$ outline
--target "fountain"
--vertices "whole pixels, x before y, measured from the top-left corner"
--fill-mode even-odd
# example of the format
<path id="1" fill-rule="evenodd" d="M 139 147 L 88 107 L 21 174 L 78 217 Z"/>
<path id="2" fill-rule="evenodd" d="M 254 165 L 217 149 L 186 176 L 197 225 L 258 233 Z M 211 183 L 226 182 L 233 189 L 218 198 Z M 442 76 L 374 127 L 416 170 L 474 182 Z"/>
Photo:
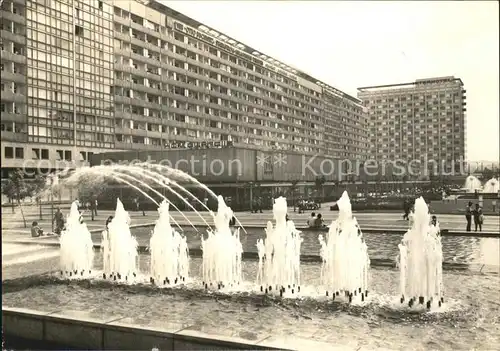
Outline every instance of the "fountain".
<path id="1" fill-rule="evenodd" d="M 356 219 L 352 216 L 352 207 L 347 193 L 345 190 L 337 203 L 339 210 L 339 215 L 337 220 L 333 221 L 330 227 L 325 240 L 321 234 L 319 237 L 321 248 L 320 255 L 323 261 L 321 272 L 321 283 L 326 289 L 326 295 L 332 294 L 333 299 L 342 294 L 351 302 L 356 298 L 362 301 L 364 301 L 368 294 L 368 274 L 370 263 L 366 244 Z"/>
<path id="2" fill-rule="evenodd" d="M 300 250 L 302 239 L 299 231 L 295 229 L 293 222 L 286 220 L 287 210 L 287 203 L 285 198 L 281 197 L 274 200 L 273 212 L 276 223 L 274 227 L 270 221 L 267 225 L 265 241 L 260 238 L 257 242 L 258 253 L 259 259 L 257 277 L 257 284 L 261 286 L 261 291 L 279 293 L 282 297 L 284 293 L 291 292 L 292 295 L 300 291 Z"/>
<path id="3" fill-rule="evenodd" d="M 400 272 L 400 282 L 401 304 L 408 298 L 408 306 L 411 307 L 417 303 L 424 304 L 425 302 L 428 309 L 437 304 L 439 307 L 444 301 L 443 297 L 442 274 L 442 250 L 441 239 L 439 233 L 439 225 L 435 226 L 431 224 L 431 217 L 429 213 L 427 205 L 424 199 L 421 197 L 415 201 L 414 220 L 413 225 L 405 235 L 399 247 L 400 252 L 398 261 Z"/>
<path id="4" fill-rule="evenodd" d="M 471 175 L 467 177 L 463 189 L 470 193 L 473 193 L 477 191 L 475 190 L 481 190 L 482 188 L 482 186 L 480 180 L 476 177 Z"/>
<path id="5" fill-rule="evenodd" d="M 365 241 L 360 228 L 353 215 L 348 193 L 344 192 L 338 202 L 339 218 L 333 221 L 326 236 L 319 235 L 321 260 L 320 284 L 334 299 L 340 295 L 350 302 L 365 301 L 368 293 L 368 277 L 370 262 Z M 300 232 L 295 227 L 292 221 L 287 221 L 287 203 L 285 198 L 281 197 L 274 200 L 273 211 L 275 223 L 267 222 L 266 238 L 257 241 L 258 255 L 258 265 L 256 281 L 262 292 L 284 296 L 296 296 L 301 290 L 301 276 L 300 255 L 302 240 Z M 424 202 L 425 211 L 421 206 L 412 215 L 411 226 L 400 247 L 401 290 L 402 300 L 409 297 L 413 304 L 418 299 L 432 301 L 437 298 L 441 299 L 441 272 L 437 263 L 442 255 L 439 236 L 439 226 L 429 226 L 429 215 Z M 202 259 L 201 274 L 204 288 L 215 287 L 226 290 L 241 289 L 243 285 L 242 268 L 243 249 L 241 244 L 239 228 L 233 231 L 229 223 L 234 214 L 219 195 L 217 214 L 210 212 L 214 219 L 215 230 L 208 229 L 208 236 L 201 238 Z M 186 238 L 172 228 L 171 223 L 176 223 L 169 212 L 171 206 L 176 208 L 164 197 L 158 208 L 159 216 L 150 240 L 150 282 L 158 286 L 173 285 L 186 282 L 189 278 L 189 251 Z M 139 272 L 138 263 L 137 241 L 131 234 L 129 226 L 130 218 L 118 198 L 115 215 L 103 234 L 102 242 L 103 262 L 103 278 L 118 281 L 134 282 Z M 91 245 L 90 234 L 81 235 L 75 240 L 75 232 L 89 232 L 81 222 L 75 202 L 72 207 L 67 229 L 61 239 L 61 264 L 63 272 L 73 275 L 78 266 L 83 272 L 92 270 L 87 263 L 90 256 L 88 249 Z M 114 165 L 110 166 L 99 166 L 99 177 L 111 176 L 126 184 L 138 183 L 133 188 L 141 192 L 140 186 L 148 186 L 139 179 L 141 166 L 132 166 L 133 170 Z M 171 189 L 175 186 L 190 196 L 195 196 L 174 181 L 160 175 L 161 180 Z M 82 174 L 93 175 L 94 169 L 76 171 L 71 177 L 80 178 Z M 154 180 L 156 172 L 147 170 L 147 179 Z M 73 254 L 79 250 L 87 254 Z M 174 196 L 181 197 L 174 189 Z M 173 173 L 181 179 L 181 175 Z"/>
<path id="6" fill-rule="evenodd" d="M 159 217 L 157 221 L 150 240 L 150 253 L 151 255 L 150 268 L 151 275 L 150 282 L 157 285 L 172 285 L 185 282 L 189 274 L 189 251 L 186 238 L 180 235 L 177 231 L 173 230 L 170 224 L 169 205 L 165 200 L 158 207 Z"/>
<path id="7" fill-rule="evenodd" d="M 108 261 L 105 265 L 103 275 L 104 279 L 108 278 L 115 281 L 118 280 L 130 281 L 137 276 L 138 268 L 138 254 L 137 250 L 138 244 L 136 239 L 131 234 L 129 226 L 130 222 L 130 218 L 128 214 L 125 210 L 121 201 L 117 198 L 117 204 L 115 214 L 113 220 L 109 223 L 107 231 L 107 253 Z"/>
<path id="8" fill-rule="evenodd" d="M 483 193 L 487 193 L 498 194 L 500 190 L 499 182 L 496 178 L 492 178 L 486 182 L 483 188 Z"/>
<path id="9" fill-rule="evenodd" d="M 202 252 L 202 270 L 203 284 L 206 288 L 217 285 L 219 289 L 227 287 L 233 287 L 242 283 L 242 257 L 243 249 L 240 240 L 240 235 L 239 228 L 233 232 L 228 224 L 233 217 L 233 212 L 225 203 L 222 196 L 218 196 L 218 210 L 216 215 L 212 214 L 214 219 L 215 229 L 214 231 L 209 230 L 207 239 L 202 238 L 201 244 Z"/>
<path id="10" fill-rule="evenodd" d="M 94 256 L 92 238 L 86 224 L 81 219 L 77 201 L 74 201 L 71 205 L 69 214 L 67 220 L 65 230 L 62 231 L 60 239 L 60 263 L 61 275 L 68 277 L 86 277 L 91 274 Z"/>

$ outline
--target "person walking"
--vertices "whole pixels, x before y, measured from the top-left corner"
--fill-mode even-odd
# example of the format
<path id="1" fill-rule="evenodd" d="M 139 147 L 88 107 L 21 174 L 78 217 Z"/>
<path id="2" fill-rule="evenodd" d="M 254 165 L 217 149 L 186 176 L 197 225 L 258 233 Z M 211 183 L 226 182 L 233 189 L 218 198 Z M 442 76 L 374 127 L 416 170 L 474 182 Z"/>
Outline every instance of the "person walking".
<path id="1" fill-rule="evenodd" d="M 482 225 L 484 220 L 484 216 L 482 210 L 482 209 L 479 204 L 476 204 L 473 213 L 475 228 L 476 233 L 479 227 L 479 231 L 482 231 Z"/>
<path id="2" fill-rule="evenodd" d="M 405 220 L 409 220 L 410 207 L 410 203 L 408 199 L 405 199 L 404 202 L 403 207 L 404 211 L 403 218 Z"/>
<path id="3" fill-rule="evenodd" d="M 145 216 L 145 212 L 143 207 L 142 206 L 141 201 L 140 203 L 139 198 L 136 197 L 134 200 L 136 206 L 136 210 L 139 212 L 143 211 L 142 212 L 143 216 Z"/>
<path id="4" fill-rule="evenodd" d="M 466 227 L 466 231 L 469 232 L 471 231 L 471 227 L 472 213 L 473 210 L 472 205 L 473 205 L 471 201 L 469 201 L 467 206 L 466 207 L 465 211 L 465 215 L 467 223 Z"/>
<path id="5" fill-rule="evenodd" d="M 65 223 L 64 217 L 60 209 L 61 208 L 57 208 L 53 220 L 53 227 L 55 226 L 54 233 L 55 233 L 59 236 L 64 229 Z"/>
<path id="6" fill-rule="evenodd" d="M 94 220 L 97 215 L 97 206 L 98 204 L 96 199 L 93 199 L 90 204 L 91 216 L 92 221 L 94 221 Z"/>

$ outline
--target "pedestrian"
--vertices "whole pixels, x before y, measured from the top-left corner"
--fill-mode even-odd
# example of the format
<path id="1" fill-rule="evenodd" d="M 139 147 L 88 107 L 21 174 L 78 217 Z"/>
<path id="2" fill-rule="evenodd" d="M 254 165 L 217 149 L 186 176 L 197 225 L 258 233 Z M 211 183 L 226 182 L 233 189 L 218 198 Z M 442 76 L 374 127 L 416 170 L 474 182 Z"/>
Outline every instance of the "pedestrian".
<path id="1" fill-rule="evenodd" d="M 263 205 L 263 199 L 259 197 L 258 204 L 259 209 L 259 213 L 263 213 L 263 209 L 262 211 Z"/>
<path id="2" fill-rule="evenodd" d="M 436 227 L 438 222 L 437 221 L 437 216 L 433 215 L 431 218 L 431 225 L 435 227 Z"/>
<path id="3" fill-rule="evenodd" d="M 495 214 L 496 211 L 496 199 L 493 199 L 492 202 L 492 209 Z"/>
<path id="4" fill-rule="evenodd" d="M 255 213 L 259 213 L 257 212 L 263 213 L 262 208 L 262 199 L 259 197 L 255 199 L 254 205 L 254 209 Z"/>
<path id="5" fill-rule="evenodd" d="M 309 228 L 313 228 L 315 226 L 316 216 L 315 212 L 313 212 L 312 211 L 311 216 L 307 221 L 307 224 Z"/>
<path id="6" fill-rule="evenodd" d="M 482 209 L 479 204 L 476 204 L 473 213 L 475 228 L 476 233 L 479 227 L 479 231 L 482 231 L 482 225 L 484 220 L 484 216 L 482 210 Z"/>
<path id="7" fill-rule="evenodd" d="M 53 220 L 53 228 L 55 224 L 55 227 L 54 232 L 58 235 L 62 234 L 60 233 L 64 230 L 65 220 L 64 222 L 64 217 L 60 209 L 61 208 L 57 208 Z"/>
<path id="8" fill-rule="evenodd" d="M 466 227 L 466 231 L 469 232 L 471 231 L 471 226 L 472 214 L 473 208 L 472 210 L 472 205 L 473 205 L 471 201 L 469 201 L 467 206 L 466 207 L 465 211 L 465 215 L 467 223 Z"/>
<path id="9" fill-rule="evenodd" d="M 316 218 L 315 220 L 314 227 L 317 228 L 322 228 L 324 225 L 323 218 L 322 220 L 322 215 L 318 213 Z"/>
<path id="10" fill-rule="evenodd" d="M 93 222 L 94 220 L 97 215 L 97 208 L 98 202 L 97 204 L 97 199 L 95 199 L 91 201 L 90 207 L 91 213 L 91 218 Z"/>
<path id="11" fill-rule="evenodd" d="M 31 232 L 31 236 L 34 237 L 39 237 L 44 235 L 43 232 L 43 231 L 38 224 L 37 220 L 32 223 Z"/>
<path id="12" fill-rule="evenodd" d="M 136 206 L 136 210 L 139 212 L 143 211 L 142 212 L 143 216 L 145 216 L 145 212 L 140 201 L 139 202 L 139 198 L 135 198 L 134 201 Z"/>
<path id="13" fill-rule="evenodd" d="M 107 231 L 108 229 L 109 224 L 112 222 L 112 221 L 114 217 L 113 216 L 109 216 L 107 219 L 105 225 Z"/>

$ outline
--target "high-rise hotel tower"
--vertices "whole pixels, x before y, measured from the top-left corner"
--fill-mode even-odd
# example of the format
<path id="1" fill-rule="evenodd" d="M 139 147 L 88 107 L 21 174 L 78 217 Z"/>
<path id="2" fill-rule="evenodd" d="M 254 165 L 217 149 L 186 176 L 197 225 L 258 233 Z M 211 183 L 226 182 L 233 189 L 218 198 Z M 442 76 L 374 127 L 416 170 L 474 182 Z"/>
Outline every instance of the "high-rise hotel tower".
<path id="1" fill-rule="evenodd" d="M 377 160 L 428 161 L 428 166 L 432 167 L 437 163 L 441 170 L 448 172 L 452 170 L 458 171 L 466 160 L 466 91 L 461 79 L 453 77 L 441 77 L 437 78 L 420 79 L 410 83 L 365 87 L 358 89 L 358 96 L 367 108 L 369 139 L 368 158 Z"/>

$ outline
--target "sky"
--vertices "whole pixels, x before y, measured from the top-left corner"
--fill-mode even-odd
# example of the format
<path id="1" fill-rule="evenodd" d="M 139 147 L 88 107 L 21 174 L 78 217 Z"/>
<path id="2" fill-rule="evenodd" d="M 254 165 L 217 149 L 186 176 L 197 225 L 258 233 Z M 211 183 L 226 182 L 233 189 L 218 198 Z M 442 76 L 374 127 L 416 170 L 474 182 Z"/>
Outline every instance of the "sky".
<path id="1" fill-rule="evenodd" d="M 301 70 L 350 95 L 357 96 L 357 87 L 410 82 L 420 78 L 451 76 L 461 78 L 467 91 L 467 158 L 472 161 L 499 161 L 500 140 L 499 135 L 499 6 L 497 1 L 434 1 L 430 2 L 340 1 L 171 1 L 159 0 L 164 4 L 279 61 Z"/>

